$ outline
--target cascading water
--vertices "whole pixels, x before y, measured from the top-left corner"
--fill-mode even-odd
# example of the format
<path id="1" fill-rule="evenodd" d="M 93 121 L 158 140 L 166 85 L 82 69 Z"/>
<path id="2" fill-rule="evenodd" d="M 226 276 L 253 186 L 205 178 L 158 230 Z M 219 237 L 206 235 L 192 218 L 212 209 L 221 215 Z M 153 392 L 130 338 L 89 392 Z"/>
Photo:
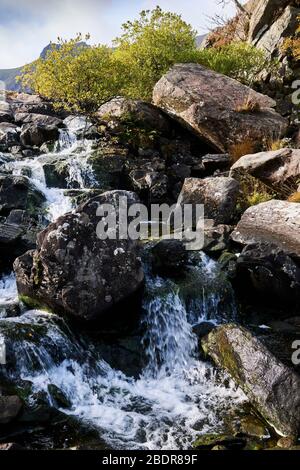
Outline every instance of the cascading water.
<path id="1" fill-rule="evenodd" d="M 193 332 L 193 326 L 188 320 L 189 315 L 174 283 L 148 274 L 147 279 L 147 290 L 144 302 L 144 323 L 145 331 L 142 341 L 146 364 L 138 379 L 131 378 L 116 370 L 103 360 L 97 346 L 81 335 L 79 341 L 63 321 L 56 316 L 36 311 L 29 311 L 20 317 L 1 320 L 0 331 L 6 332 L 18 325 L 17 331 L 21 331 L 20 338 L 15 338 L 11 350 L 14 357 L 12 362 L 16 366 L 8 372 L 13 380 L 21 379 L 32 382 L 34 392 L 44 391 L 48 396 L 49 404 L 54 405 L 48 386 L 53 384 L 60 389 L 72 406 L 67 412 L 99 430 L 99 436 L 107 442 L 108 447 L 124 449 L 188 449 L 195 438 L 202 433 L 222 430 L 222 418 L 225 412 L 237 406 L 244 401 L 244 396 L 230 385 L 225 387 L 216 376 L 212 367 L 197 358 L 197 338 Z"/>
<path id="2" fill-rule="evenodd" d="M 198 262 L 187 272 L 196 282 L 197 296 L 190 292 L 190 286 L 147 274 L 146 289 L 143 308 L 144 314 L 142 321 L 144 333 L 141 339 L 141 353 L 145 358 L 145 365 L 138 378 L 129 377 L 105 362 L 96 343 L 82 333 L 79 337 L 57 316 L 37 311 L 28 311 L 17 317 L 0 318 L 0 334 L 5 340 L 10 362 L 4 373 L 15 383 L 22 379 L 32 383 L 32 401 L 36 392 L 45 392 L 50 406 L 57 406 L 50 391 L 52 385 L 58 387 L 70 403 L 69 409 L 63 411 L 98 429 L 100 437 L 106 441 L 108 447 L 124 449 L 189 449 L 193 441 L 200 433 L 222 430 L 222 419 L 225 413 L 245 400 L 244 396 L 231 385 L 224 387 L 210 365 L 201 361 L 197 356 L 198 339 L 192 328 L 203 320 L 217 323 L 229 318 L 222 309 L 222 298 L 230 296 L 229 287 L 211 287 L 219 275 L 216 264 L 201 254 L 201 267 Z M 39 158 L 8 162 L 14 174 L 23 174 L 25 169 L 29 170 L 31 183 L 45 195 L 49 222 L 72 209 L 71 199 L 64 195 L 64 189 L 47 187 L 42 164 Z M 76 136 L 70 131 L 61 131 L 58 146 L 59 154 L 68 156 L 69 186 L 83 188 L 93 186 L 93 175 L 87 159 L 90 148 L 83 142 L 77 142 Z M 0 279 L 0 306 L 16 302 L 16 288 L 14 276 L 9 275 Z M 199 294 L 199 284 L 204 288 Z M 236 314 L 232 303 L 232 315 Z"/>

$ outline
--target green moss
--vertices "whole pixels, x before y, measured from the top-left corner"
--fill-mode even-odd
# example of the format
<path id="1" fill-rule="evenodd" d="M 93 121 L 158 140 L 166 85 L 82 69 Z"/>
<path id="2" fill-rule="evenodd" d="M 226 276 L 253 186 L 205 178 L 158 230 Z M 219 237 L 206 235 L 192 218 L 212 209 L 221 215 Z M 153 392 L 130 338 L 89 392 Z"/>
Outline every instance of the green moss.
<path id="1" fill-rule="evenodd" d="M 52 313 L 51 309 L 47 306 L 38 301 L 38 300 L 25 295 L 19 295 L 19 300 L 25 304 L 27 306 L 32 309 L 42 310 L 49 313 Z"/>

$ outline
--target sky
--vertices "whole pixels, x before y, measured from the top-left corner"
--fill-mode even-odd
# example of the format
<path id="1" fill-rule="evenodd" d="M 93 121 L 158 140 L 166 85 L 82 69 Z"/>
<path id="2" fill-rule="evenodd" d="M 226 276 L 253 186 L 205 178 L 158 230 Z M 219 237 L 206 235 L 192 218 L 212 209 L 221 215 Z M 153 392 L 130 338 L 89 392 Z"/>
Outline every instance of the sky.
<path id="1" fill-rule="evenodd" d="M 91 43 L 98 43 L 111 44 L 112 39 L 119 35 L 121 28 L 121 24 L 130 19 L 136 18 L 141 10 L 155 8 L 156 5 L 160 5 L 162 9 L 171 11 L 181 14 L 185 20 L 191 24 L 200 34 L 204 34 L 210 27 L 209 17 L 217 13 L 221 13 L 228 17 L 233 14 L 234 8 L 229 5 L 224 9 L 218 4 L 220 0 L 0 0 L 0 69 L 17 67 L 30 62 L 38 57 L 41 51 L 51 40 L 55 41 L 57 37 L 70 38 L 75 36 L 78 32 L 91 34 Z"/>

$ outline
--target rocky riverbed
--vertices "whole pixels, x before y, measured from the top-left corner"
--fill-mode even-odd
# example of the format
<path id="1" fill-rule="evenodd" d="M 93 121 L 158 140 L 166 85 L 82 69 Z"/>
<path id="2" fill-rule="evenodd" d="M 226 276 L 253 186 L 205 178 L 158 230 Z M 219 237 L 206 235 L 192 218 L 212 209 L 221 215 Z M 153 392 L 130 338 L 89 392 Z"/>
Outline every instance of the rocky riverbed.
<path id="1" fill-rule="evenodd" d="M 182 64 L 176 66 L 156 84 L 152 104 L 118 97 L 101 107 L 93 119 L 59 112 L 48 102 L 36 95 L 9 93 L 0 113 L 0 300 L 0 448 L 11 444 L 28 448 L 153 449 L 229 448 L 236 449 L 290 448 L 297 446 L 300 421 L 300 382 L 295 341 L 300 340 L 300 205 L 288 197 L 299 193 L 300 175 L 300 152 L 294 139 L 294 145 L 271 152 L 262 148 L 262 140 L 295 136 L 295 123 L 279 113 L 273 99 L 199 65 Z M 152 203 L 205 204 L 204 245 L 200 251 L 187 251 L 180 240 L 101 240 L 96 234 L 96 207 L 109 202 L 116 206 L 120 197 L 126 198 L 129 206 L 140 201 L 149 207 Z M 236 162 L 232 162 L 232 147 L 240 144 L 246 136 L 251 137 L 260 152 L 243 156 Z M 247 94 L 259 103 L 259 111 L 240 112 L 239 105 Z"/>

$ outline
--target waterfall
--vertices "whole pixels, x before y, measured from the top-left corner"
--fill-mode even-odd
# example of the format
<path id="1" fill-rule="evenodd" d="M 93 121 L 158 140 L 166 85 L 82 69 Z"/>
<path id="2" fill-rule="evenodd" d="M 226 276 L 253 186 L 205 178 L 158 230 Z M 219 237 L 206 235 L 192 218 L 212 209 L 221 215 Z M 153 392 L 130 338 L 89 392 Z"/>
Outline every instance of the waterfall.
<path id="1" fill-rule="evenodd" d="M 0 320 L 0 333 L 7 334 L 8 352 L 15 357 L 9 361 L 14 365 L 8 372 L 12 380 L 25 380 L 32 383 L 34 392 L 44 391 L 51 406 L 55 405 L 48 386 L 53 384 L 60 389 L 72 406 L 63 411 L 98 429 L 101 437 L 109 447 L 120 449 L 189 449 L 194 439 L 201 433 L 222 431 L 222 418 L 226 412 L 238 406 L 245 400 L 244 396 L 231 385 L 225 387 L 216 376 L 213 367 L 197 358 L 197 339 L 188 320 L 189 315 L 174 283 L 148 274 L 147 281 L 143 323 L 145 331 L 141 341 L 146 363 L 138 379 L 127 376 L 119 370 L 114 369 L 103 360 L 97 346 L 81 333 L 80 340 L 61 318 L 37 311 L 28 311 L 20 317 Z M 16 332 L 11 347 L 8 332 L 10 327 Z"/>

